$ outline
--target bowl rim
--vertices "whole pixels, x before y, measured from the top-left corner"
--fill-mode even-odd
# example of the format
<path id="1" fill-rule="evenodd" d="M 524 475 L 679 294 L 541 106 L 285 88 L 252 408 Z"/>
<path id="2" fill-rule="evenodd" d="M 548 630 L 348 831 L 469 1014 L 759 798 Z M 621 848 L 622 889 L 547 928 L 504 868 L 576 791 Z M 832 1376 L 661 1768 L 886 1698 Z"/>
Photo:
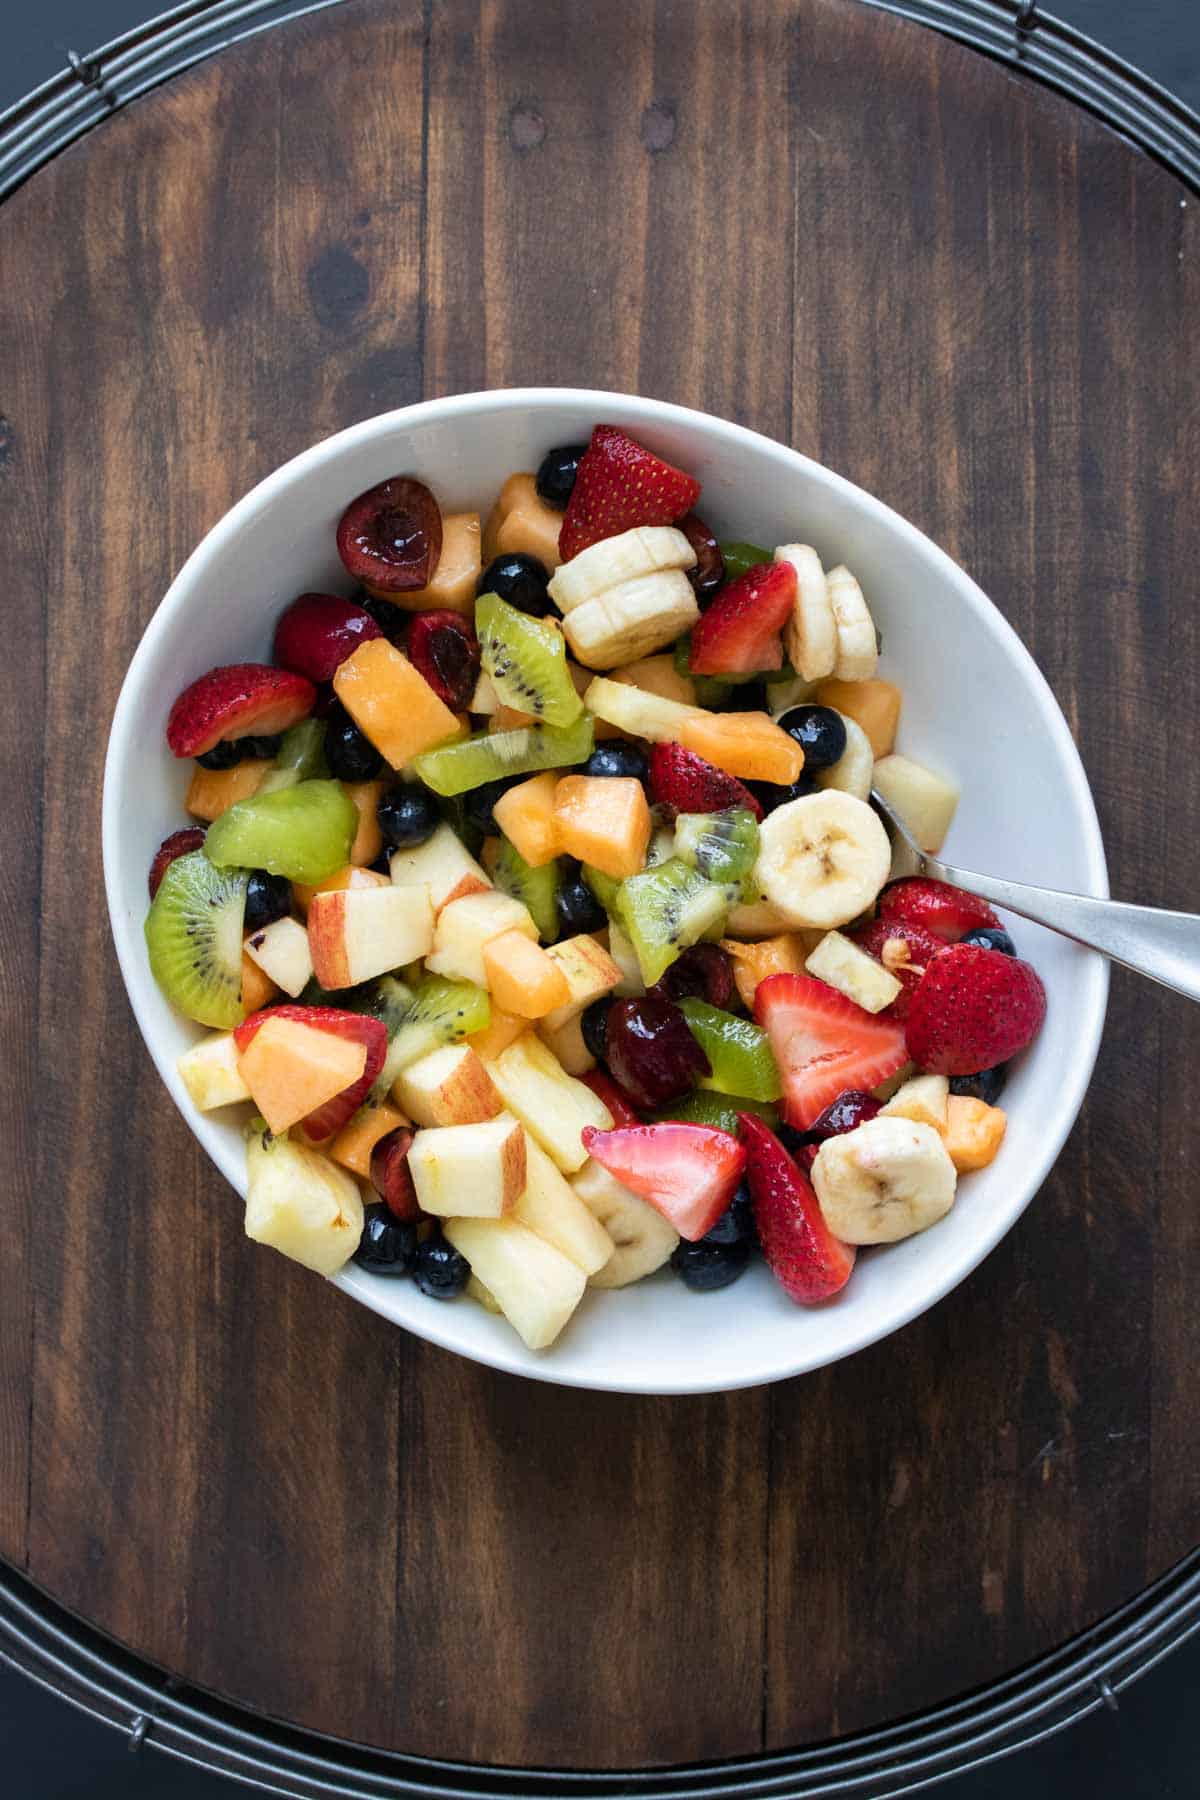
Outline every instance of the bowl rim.
<path id="1" fill-rule="evenodd" d="M 208 1144 L 189 1114 L 190 1103 L 172 1059 L 156 1044 L 143 1021 L 135 995 L 147 976 L 139 956 L 143 936 L 121 922 L 118 843 L 122 799 L 118 773 L 135 730 L 142 671 L 172 630 L 196 585 L 230 540 L 295 482 L 348 450 L 400 431 L 503 412 L 568 406 L 600 418 L 613 413 L 625 427 L 674 425 L 772 456 L 802 473 L 811 485 L 848 497 L 928 559 L 972 610 L 983 612 L 1008 651 L 1032 694 L 1064 765 L 1088 873 L 1082 891 L 1101 898 L 1109 895 L 1107 865 L 1095 804 L 1078 749 L 1053 691 L 1021 637 L 969 574 L 929 537 L 869 491 L 788 445 L 744 426 L 693 408 L 614 390 L 540 386 L 480 390 L 425 400 L 372 416 L 315 442 L 264 476 L 210 527 L 182 564 L 145 627 L 122 681 L 110 725 L 103 780 L 101 834 L 108 918 L 130 1007 L 150 1058 L 193 1135 L 235 1191 L 244 1196 L 244 1173 L 224 1144 Z M 457 1341 L 452 1309 L 430 1308 L 428 1327 L 396 1322 L 376 1301 L 370 1279 L 350 1265 L 329 1279 L 344 1292 L 414 1336 L 499 1371 L 586 1390 L 661 1395 L 731 1392 L 784 1380 L 842 1361 L 894 1333 L 935 1306 L 979 1266 L 1018 1220 L 1043 1185 L 1077 1120 L 1095 1066 L 1106 1016 L 1110 966 L 1101 953 L 1080 949 L 1083 996 L 1075 1054 L 1058 1097 L 1056 1127 L 1041 1139 L 1041 1154 L 1027 1165 L 1022 1202 L 995 1216 L 921 1300 L 883 1308 L 836 1355 L 782 1353 L 752 1373 L 714 1381 L 700 1362 L 695 1381 L 649 1381 L 620 1374 L 588 1379 L 555 1366 L 553 1354 L 533 1360 L 516 1335 L 486 1350 Z"/>

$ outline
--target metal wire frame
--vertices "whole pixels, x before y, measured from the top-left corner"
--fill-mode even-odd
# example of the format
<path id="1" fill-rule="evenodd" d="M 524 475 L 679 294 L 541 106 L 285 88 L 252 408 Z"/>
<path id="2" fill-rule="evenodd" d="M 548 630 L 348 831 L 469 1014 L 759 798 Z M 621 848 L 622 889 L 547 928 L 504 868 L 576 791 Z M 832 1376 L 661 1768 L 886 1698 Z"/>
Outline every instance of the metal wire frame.
<path id="1" fill-rule="evenodd" d="M 514 1796 L 599 1800 L 618 1795 L 653 1800 L 816 1800 L 833 1795 L 895 1800 L 1044 1739 L 1103 1706 L 1116 1707 L 1122 1690 L 1200 1628 L 1199 1551 L 1127 1605 L 1061 1649 L 981 1691 L 897 1725 L 802 1751 L 769 1753 L 722 1763 L 606 1774 L 575 1771 L 493 1769 L 369 1750 L 266 1720 L 183 1686 L 73 1617 L 20 1576 L 0 1566 L 0 1658 L 92 1717 L 123 1732 L 134 1752 L 150 1747 L 267 1792 L 313 1800 L 506 1800 Z M 128 102 L 232 43 L 340 0 L 189 0 L 84 56 L 69 52 L 69 67 L 0 115 L 0 201 L 62 149 Z M 870 4 L 932 27 L 1055 89 L 1093 112 L 1200 192 L 1200 118 L 1159 86 L 1082 34 L 1041 12 L 1037 0 L 865 0 Z"/>

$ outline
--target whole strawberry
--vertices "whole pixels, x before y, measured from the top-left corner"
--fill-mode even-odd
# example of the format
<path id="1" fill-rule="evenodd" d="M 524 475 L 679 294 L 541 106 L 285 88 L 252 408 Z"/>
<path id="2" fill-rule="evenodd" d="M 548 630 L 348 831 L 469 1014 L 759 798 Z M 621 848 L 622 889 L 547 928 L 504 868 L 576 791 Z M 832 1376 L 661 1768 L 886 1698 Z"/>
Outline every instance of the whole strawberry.
<path id="1" fill-rule="evenodd" d="M 614 426 L 597 425 L 579 467 L 559 536 L 559 552 L 565 563 L 594 543 L 639 525 L 668 525 L 689 512 L 701 492 L 698 480 L 659 458 Z"/>
<path id="2" fill-rule="evenodd" d="M 905 1027 L 907 1047 L 911 1058 L 925 1071 L 953 1076 L 972 1075 L 1004 1062 L 1026 1047 L 1036 1035 L 1045 1017 L 1046 999 L 1042 982 L 1032 965 L 996 950 L 959 944 L 945 948 L 932 960 L 912 996 Z"/>
<path id="3" fill-rule="evenodd" d="M 739 1113 L 740 1134 L 747 1153 L 746 1175 L 753 1202 L 755 1225 L 768 1266 L 791 1299 L 810 1305 L 830 1297 L 844 1286 L 853 1269 L 856 1251 L 829 1232 L 810 1180 L 758 1115 Z"/>

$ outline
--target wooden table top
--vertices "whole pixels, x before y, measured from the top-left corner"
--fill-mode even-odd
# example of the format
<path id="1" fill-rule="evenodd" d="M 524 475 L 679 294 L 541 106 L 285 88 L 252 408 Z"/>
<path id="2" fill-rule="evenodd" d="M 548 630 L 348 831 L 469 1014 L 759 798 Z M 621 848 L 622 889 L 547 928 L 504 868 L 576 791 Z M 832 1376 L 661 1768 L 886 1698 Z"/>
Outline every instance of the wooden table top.
<path id="1" fill-rule="evenodd" d="M 424 1346 L 242 1237 L 239 1208 L 162 1091 L 133 1023 L 111 948 L 102 891 L 98 801 L 108 721 L 130 653 L 171 576 L 200 535 L 259 477 L 315 439 L 374 412 L 449 391 L 538 382 L 630 389 L 703 407 L 796 445 L 883 497 L 968 567 L 1032 647 L 1077 734 L 1099 805 L 1117 894 L 1194 908 L 1198 873 L 1200 282 L 1195 205 L 1174 178 L 1080 110 L 936 34 L 847 0 L 356 0 L 246 41 L 127 108 L 32 178 L 0 211 L 0 541 L 4 546 L 0 727 L 8 830 L 0 876 L 0 978 L 10 1051 L 0 1102 L 9 1165 L 0 1195 L 0 1553 L 71 1609 L 187 1680 L 298 1724 L 369 1744 L 485 1762 L 625 1768 L 795 1746 L 901 1717 L 1001 1676 L 1094 1623 L 1200 1539 L 1195 1095 L 1200 1013 L 1149 985 L 1116 975 L 1106 1043 L 1084 1115 L 1046 1188 L 987 1264 L 930 1315 L 843 1365 L 772 1389 L 693 1399 L 630 1399 L 521 1383 Z"/>

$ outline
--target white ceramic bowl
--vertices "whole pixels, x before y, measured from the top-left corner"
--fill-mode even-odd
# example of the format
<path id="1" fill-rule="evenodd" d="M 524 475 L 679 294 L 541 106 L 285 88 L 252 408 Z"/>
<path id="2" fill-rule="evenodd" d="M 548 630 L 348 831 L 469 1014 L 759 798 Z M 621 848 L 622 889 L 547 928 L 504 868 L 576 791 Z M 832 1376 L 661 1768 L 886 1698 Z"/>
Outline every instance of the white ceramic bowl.
<path id="1" fill-rule="evenodd" d="M 150 975 L 143 942 L 147 869 L 159 841 L 184 821 L 182 802 L 191 765 L 175 762 L 164 746 L 165 719 L 176 693 L 214 664 L 269 658 L 274 622 L 284 606 L 303 589 L 351 590 L 334 548 L 335 523 L 350 498 L 395 472 L 416 473 L 448 510 L 486 509 L 509 471 L 533 468 L 550 445 L 586 439 L 594 422 L 614 422 L 703 480 L 702 513 L 719 535 L 757 542 L 811 541 L 828 566 L 844 560 L 861 580 L 884 638 L 883 671 L 904 689 L 900 748 L 958 777 L 964 794 L 946 851 L 953 862 L 1033 882 L 1101 895 L 1108 891 L 1103 850 L 1089 787 L 1063 715 L 1029 653 L 979 588 L 928 539 L 871 496 L 792 450 L 717 418 L 650 400 L 581 390 L 533 389 L 455 396 L 373 418 L 312 447 L 261 482 L 214 527 L 190 557 L 151 620 L 126 677 L 114 716 L 105 777 L 102 836 L 108 901 L 121 968 L 137 1021 L 167 1089 L 210 1156 L 239 1194 L 245 1189 L 241 1118 L 197 1112 L 176 1073 L 176 1059 L 198 1034 L 162 997 Z M 780 1379 L 836 1361 L 897 1329 L 939 1300 L 983 1259 L 1036 1194 L 1073 1124 L 1090 1078 L 1103 1025 L 1108 965 L 1056 936 L 1016 920 L 1018 947 L 1039 969 L 1050 999 L 1043 1033 L 1009 1080 L 1007 1140 L 993 1166 L 964 1180 L 954 1211 L 928 1233 L 862 1255 L 845 1293 L 816 1310 L 794 1306 L 759 1265 L 719 1295 L 693 1295 L 667 1271 L 623 1291 L 590 1293 L 554 1349 L 531 1354 L 505 1322 L 470 1303 L 438 1304 L 408 1282 L 372 1277 L 351 1264 L 336 1281 L 359 1300 L 424 1338 L 501 1369 L 588 1388 L 657 1393 L 718 1391 Z"/>

